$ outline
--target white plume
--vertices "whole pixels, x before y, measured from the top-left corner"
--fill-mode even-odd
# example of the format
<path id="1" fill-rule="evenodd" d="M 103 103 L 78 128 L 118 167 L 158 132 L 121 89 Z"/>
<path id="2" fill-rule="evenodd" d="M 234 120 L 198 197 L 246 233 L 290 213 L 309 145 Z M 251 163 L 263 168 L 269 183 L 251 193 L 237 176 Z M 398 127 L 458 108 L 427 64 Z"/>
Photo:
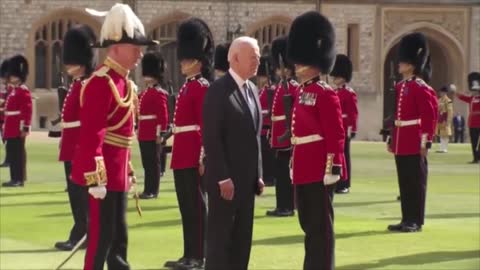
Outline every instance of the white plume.
<path id="1" fill-rule="evenodd" d="M 105 17 L 108 13 L 108 11 L 100 11 L 93 9 L 89 8 L 85 8 L 85 11 L 89 14 L 93 16 L 100 17 Z"/>
<path id="2" fill-rule="evenodd" d="M 134 36 L 134 30 L 137 29 L 141 34 L 145 35 L 144 27 L 140 20 L 128 5 L 124 4 L 116 3 L 106 15 L 104 23 L 103 23 L 100 35 L 100 43 L 106 40 L 112 40 L 119 41 L 122 37 L 122 31 L 125 31 L 128 37 L 133 38 Z"/>

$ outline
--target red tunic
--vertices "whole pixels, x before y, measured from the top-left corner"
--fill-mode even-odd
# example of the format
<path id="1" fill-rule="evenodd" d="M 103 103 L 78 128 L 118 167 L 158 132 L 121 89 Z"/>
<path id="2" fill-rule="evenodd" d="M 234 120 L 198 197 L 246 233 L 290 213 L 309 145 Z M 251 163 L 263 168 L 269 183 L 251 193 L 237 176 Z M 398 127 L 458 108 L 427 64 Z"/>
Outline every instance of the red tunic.
<path id="1" fill-rule="evenodd" d="M 271 140 L 271 147 L 277 149 L 290 148 L 291 144 L 289 140 L 286 140 L 280 143 L 277 138 L 281 136 L 286 132 L 287 127 L 286 124 L 285 110 L 284 106 L 283 97 L 286 93 L 281 83 L 279 83 L 275 91 L 275 93 L 272 108 L 272 113 Z M 294 97 L 294 101 L 297 94 L 298 83 L 292 79 L 288 79 L 288 93 Z"/>
<path id="2" fill-rule="evenodd" d="M 434 110 L 433 125 L 433 129 L 435 132 L 437 124 L 437 123 L 439 116 L 439 108 L 438 110 L 439 104 L 436 92 L 430 85 L 426 85 L 428 86 L 429 93 L 431 97 L 431 104 Z M 432 134 L 432 137 L 430 137 L 429 136 L 428 141 L 433 141 L 433 135 L 435 134 Z"/>
<path id="3" fill-rule="evenodd" d="M 275 91 L 275 86 L 272 85 L 270 89 L 267 85 L 262 88 L 262 89 L 259 94 L 259 98 L 262 111 L 263 121 L 263 125 L 261 133 L 262 136 L 267 135 L 267 134 L 271 127 L 271 116 L 269 116 L 268 95 L 268 91 Z"/>
<path id="4" fill-rule="evenodd" d="M 16 138 L 21 136 L 21 131 L 29 131 L 31 123 L 32 115 L 32 99 L 29 90 L 26 85 L 21 85 L 13 88 L 12 92 L 9 94 L 7 99 L 5 103 L 5 116 L 3 130 L 3 135 L 2 133 L 3 139 Z"/>
<path id="5" fill-rule="evenodd" d="M 343 123 L 343 127 L 346 132 L 350 129 L 351 132 L 355 133 L 357 132 L 358 114 L 357 96 L 354 90 L 345 85 L 337 89 L 337 94 L 339 98 L 341 106 L 342 112 Z"/>
<path id="6" fill-rule="evenodd" d="M 395 155 L 414 155 L 419 154 L 422 146 L 428 140 L 433 137 L 434 131 L 434 121 L 436 112 L 432 103 L 432 96 L 428 85 L 421 79 L 413 77 L 412 79 L 400 81 L 396 86 L 397 102 L 395 116 L 395 126 L 393 132 L 392 142 L 393 146 L 392 149 Z"/>
<path id="7" fill-rule="evenodd" d="M 5 84 L 4 88 L 2 89 L 0 89 L 0 130 L 2 130 L 2 125 L 4 121 L 4 113 L 5 109 L 6 101 L 8 97 L 11 92 L 13 87 L 9 84 Z"/>
<path id="8" fill-rule="evenodd" d="M 134 84 L 127 79 L 128 71 L 123 68 L 111 59 L 107 58 L 104 63 L 85 83 L 80 93 L 80 119 L 81 123 L 80 134 L 77 151 L 75 151 L 72 169 L 72 178 L 74 182 L 80 185 L 93 186 L 98 184 L 102 185 L 106 184 L 107 191 L 125 192 L 129 190 L 128 174 L 130 173 L 129 159 L 130 155 L 130 147 L 133 138 L 134 118 Z"/>
<path id="9" fill-rule="evenodd" d="M 347 178 L 344 156 L 344 142 L 345 138 L 340 101 L 334 90 L 327 84 L 317 77 L 302 84 L 299 88 L 298 96 L 295 102 L 292 119 L 292 141 L 294 144 L 292 160 L 292 167 L 293 175 L 292 179 L 294 184 L 307 184 L 317 182 L 323 182 L 324 175 L 332 170 L 334 166 L 341 169 L 342 180 Z M 300 143 L 294 141 L 308 140 L 309 137 L 316 137 L 316 139 L 310 142 Z"/>
<path id="10" fill-rule="evenodd" d="M 177 169 L 194 168 L 199 166 L 202 145 L 201 130 L 203 125 L 202 116 L 202 110 L 204 97 L 209 86 L 209 82 L 199 74 L 188 79 L 179 91 L 177 98 L 173 121 L 174 127 L 174 139 L 172 148 L 171 169 Z"/>
<path id="11" fill-rule="evenodd" d="M 471 128 L 480 128 L 480 95 L 474 96 L 469 96 L 461 94 L 457 94 L 458 98 L 463 101 L 469 104 L 469 109 L 468 126 Z"/>
<path id="12" fill-rule="evenodd" d="M 168 93 L 159 87 L 152 86 L 143 91 L 139 96 L 138 130 L 137 135 L 139 141 L 153 141 L 160 136 L 160 132 L 166 131 L 168 123 L 168 112 L 167 101 Z"/>
<path id="13" fill-rule="evenodd" d="M 80 133 L 80 93 L 83 83 L 82 79 L 75 79 L 70 86 L 70 89 L 68 93 L 65 98 L 62 110 L 62 130 L 60 144 L 59 161 L 72 161 L 73 159 L 75 150 L 77 146 Z"/>

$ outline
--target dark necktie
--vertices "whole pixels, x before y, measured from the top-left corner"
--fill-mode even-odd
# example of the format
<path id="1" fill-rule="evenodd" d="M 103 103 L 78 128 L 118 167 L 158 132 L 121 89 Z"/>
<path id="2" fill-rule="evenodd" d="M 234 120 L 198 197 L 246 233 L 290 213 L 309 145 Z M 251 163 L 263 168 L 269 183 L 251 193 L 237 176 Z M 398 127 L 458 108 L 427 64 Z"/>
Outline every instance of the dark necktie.
<path id="1" fill-rule="evenodd" d="M 256 110 L 255 100 L 251 89 L 246 82 L 243 86 L 244 90 L 245 99 L 247 102 L 247 104 L 252 115 L 253 121 L 254 119 L 254 124 L 255 128 L 257 128 L 258 118 L 257 120 L 258 116 Z"/>

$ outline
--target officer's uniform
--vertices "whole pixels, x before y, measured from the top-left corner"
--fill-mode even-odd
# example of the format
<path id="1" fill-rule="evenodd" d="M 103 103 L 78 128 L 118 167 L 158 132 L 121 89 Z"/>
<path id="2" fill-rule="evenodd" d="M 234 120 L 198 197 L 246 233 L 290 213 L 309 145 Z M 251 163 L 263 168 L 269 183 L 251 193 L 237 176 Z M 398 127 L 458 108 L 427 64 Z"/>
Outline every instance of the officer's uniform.
<path id="1" fill-rule="evenodd" d="M 334 269 L 334 241 L 332 192 L 335 187 L 334 183 L 340 179 L 340 175 L 346 175 L 343 152 L 345 133 L 343 128 L 341 107 L 339 99 L 334 90 L 317 76 L 306 81 L 300 85 L 298 95 L 294 105 L 292 120 L 292 136 L 293 152 L 291 165 L 292 179 L 296 189 L 297 207 L 300 225 L 305 234 L 305 254 L 303 270 Z M 314 68 L 327 75 L 335 61 L 334 46 L 334 30 L 328 19 L 317 12 L 312 11 L 301 15 L 294 20 L 291 26 L 288 43 L 288 58 L 295 64 L 301 65 L 301 69 L 305 67 Z M 320 47 L 318 40 L 323 40 Z"/>
<path id="2" fill-rule="evenodd" d="M 469 96 L 461 94 L 457 94 L 457 97 L 461 100 L 469 104 L 469 111 L 468 124 L 472 149 L 473 160 L 472 163 L 476 163 L 480 162 L 480 73 L 476 72 L 473 72 L 468 75 L 469 89 L 476 94 Z"/>
<path id="3" fill-rule="evenodd" d="M 204 259 L 205 228 L 206 218 L 206 203 L 203 198 L 203 182 L 198 170 L 203 158 L 202 135 L 202 120 L 203 100 L 209 86 L 209 81 L 212 77 L 212 63 L 214 46 L 212 33 L 205 22 L 197 18 L 192 18 L 180 24 L 178 32 L 178 60 L 195 59 L 202 63 L 202 73 L 190 76 L 181 88 L 178 93 L 173 122 L 174 126 L 173 130 L 174 136 L 171 161 L 171 168 L 173 169 L 176 193 L 182 219 L 184 252 L 182 258 L 177 262 L 185 266 L 202 266 Z"/>
<path id="4" fill-rule="evenodd" d="M 446 94 L 438 99 L 438 118 L 436 128 L 436 133 L 438 137 L 439 135 L 440 141 L 440 148 L 438 152 L 446 153 L 450 136 L 452 135 L 451 127 L 453 116 L 453 102 Z M 448 92 L 447 88 L 443 87 L 440 91 L 446 93 Z"/>
<path id="5" fill-rule="evenodd" d="M 108 56 L 103 63 L 92 75 L 82 88 L 80 94 L 80 137 L 77 150 L 74 156 L 72 172 L 72 179 L 77 185 L 89 186 L 89 217 L 88 240 L 84 270 L 102 269 L 106 260 L 110 270 L 117 270 L 130 269 L 127 260 L 127 248 L 128 242 L 126 218 L 127 202 L 127 194 L 131 184 L 130 179 L 133 175 L 133 171 L 129 162 L 130 158 L 130 150 L 134 133 L 134 113 L 135 85 L 127 77 L 129 71 Z M 137 46 L 157 44 L 146 38 L 141 23 L 127 4 L 115 4 L 107 14 L 102 28 L 99 47 L 106 47 L 113 44 L 129 43 Z M 118 37 L 114 23 L 124 26 L 132 27 L 123 31 L 123 36 Z M 129 37 L 127 32 L 135 33 Z M 106 187 L 106 196 L 104 192 Z"/>
<path id="6" fill-rule="evenodd" d="M 294 194 L 292 182 L 289 172 L 289 166 L 292 146 L 289 137 L 280 142 L 279 138 L 287 132 L 287 120 L 286 113 L 291 114 L 291 111 L 286 112 L 283 97 L 290 94 L 294 100 L 297 94 L 298 83 L 292 78 L 286 78 L 288 89 L 285 89 L 284 83 L 279 82 L 275 91 L 272 108 L 271 119 L 271 130 L 270 139 L 271 147 L 275 152 L 275 176 L 276 182 L 275 186 L 276 192 L 276 208 L 272 211 L 268 211 L 266 215 L 283 216 L 282 213 L 289 213 L 286 215 L 293 215 L 294 205 Z M 286 62 L 287 37 L 283 36 L 276 39 L 272 42 L 272 56 L 274 68 L 277 69 L 281 68 L 281 64 L 278 59 L 281 57 L 284 62 L 285 68 L 294 69 L 292 65 Z"/>
<path id="7" fill-rule="evenodd" d="M 149 199 L 157 196 L 159 191 L 160 177 L 160 165 L 162 148 L 159 139 L 162 132 L 166 132 L 168 123 L 168 112 L 167 103 L 168 93 L 158 85 L 149 85 L 139 96 L 138 121 L 138 130 L 137 135 L 139 142 L 145 179 L 144 184 L 144 191 L 140 198 Z M 161 81 L 162 74 L 164 70 L 164 63 L 163 58 L 159 52 L 149 52 L 142 58 L 142 75 L 145 77 L 151 77 Z"/>
<path id="8" fill-rule="evenodd" d="M 350 142 L 355 136 L 357 131 L 358 113 L 357 96 L 354 90 L 346 84 L 336 89 L 337 94 L 339 98 L 342 110 L 343 127 L 346 133 L 345 138 L 344 153 L 346 164 L 347 174 L 347 178 L 337 183 L 336 190 L 337 193 L 348 193 L 351 185 L 351 170 L 350 147 Z M 331 76 L 344 78 L 347 83 L 351 81 L 353 68 L 351 61 L 346 55 L 338 54 L 336 58 L 336 62 L 332 71 L 330 74 Z"/>
<path id="9" fill-rule="evenodd" d="M 59 158 L 64 164 L 65 175 L 70 205 L 74 221 L 74 224 L 70 232 L 70 236 L 66 242 L 56 242 L 55 247 L 62 250 L 71 250 L 76 244 L 87 232 L 88 198 L 88 193 L 86 187 L 72 182 L 70 178 L 72 167 L 72 162 L 79 140 L 81 123 L 80 122 L 80 93 L 85 81 L 94 69 L 94 53 L 91 46 L 95 42 L 96 38 L 92 29 L 85 25 L 78 25 L 67 31 L 64 38 L 63 63 L 66 65 L 77 65 L 85 67 L 85 73 L 82 77 L 74 78 L 69 90 L 64 99 L 61 117 L 61 133 Z"/>
<path id="10" fill-rule="evenodd" d="M 6 142 L 7 146 L 6 151 L 10 168 L 10 181 L 2 184 L 4 186 L 23 186 L 26 179 L 26 154 L 25 143 L 26 137 L 22 136 L 22 132 L 30 132 L 30 128 L 32 116 L 32 100 L 30 92 L 28 88 L 24 83 L 28 74 L 28 64 L 26 59 L 22 55 L 18 55 L 11 58 L 9 62 L 9 76 L 15 76 L 21 79 L 21 84 L 13 87 L 11 92 L 6 100 L 5 105 L 3 131 L 2 135 Z"/>

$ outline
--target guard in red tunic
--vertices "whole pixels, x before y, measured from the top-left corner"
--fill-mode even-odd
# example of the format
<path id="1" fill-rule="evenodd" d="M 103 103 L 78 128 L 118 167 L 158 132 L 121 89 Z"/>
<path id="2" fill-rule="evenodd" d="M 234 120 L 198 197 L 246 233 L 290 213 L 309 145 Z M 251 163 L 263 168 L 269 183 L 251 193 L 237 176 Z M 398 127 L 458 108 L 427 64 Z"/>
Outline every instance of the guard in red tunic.
<path id="1" fill-rule="evenodd" d="M 276 86 L 272 84 L 270 79 L 273 74 L 271 66 L 271 62 L 267 56 L 262 56 L 260 59 L 260 64 L 257 71 L 257 85 L 260 90 L 259 97 L 262 113 L 263 121 L 262 119 L 261 141 L 262 155 L 263 179 L 266 186 L 273 186 L 275 183 L 275 164 L 276 162 L 274 152 L 269 143 L 269 135 L 271 131 L 271 119 L 273 102 Z"/>
<path id="2" fill-rule="evenodd" d="M 469 103 L 469 110 L 468 125 L 470 133 L 470 137 L 472 149 L 473 159 L 471 163 L 476 164 L 480 162 L 480 73 L 476 72 L 473 72 L 468 75 L 468 82 L 469 88 L 472 93 L 471 95 L 466 95 L 462 93 L 457 92 L 457 97 L 464 102 Z M 452 89 L 456 90 L 456 86 Z"/>
<path id="3" fill-rule="evenodd" d="M 204 262 L 204 235 L 206 215 L 206 207 L 203 196 L 201 176 L 204 172 L 202 138 L 202 116 L 203 100 L 213 76 L 212 63 L 214 51 L 213 37 L 208 25 L 200 19 L 192 18 L 180 23 L 177 35 L 178 46 L 177 55 L 180 62 L 182 72 L 187 78 L 185 83 L 179 91 L 177 99 L 173 123 L 174 142 L 172 150 L 171 165 L 174 175 L 175 187 L 180 211 L 182 219 L 184 247 L 183 256 L 177 261 L 170 261 L 165 264 L 166 267 L 178 267 L 189 268 L 202 267 Z"/>
<path id="4" fill-rule="evenodd" d="M 230 66 L 229 67 L 228 56 L 228 52 L 230 45 L 230 43 L 224 43 L 226 44 L 221 44 L 216 46 L 215 50 L 214 61 L 214 67 L 215 79 L 222 77 L 228 70 Z"/>
<path id="5" fill-rule="evenodd" d="M 5 117 L 3 127 L 3 137 L 6 141 L 7 145 L 7 153 L 10 170 L 10 181 L 3 183 L 2 186 L 7 187 L 17 187 L 24 186 L 26 175 L 26 156 L 25 141 L 30 132 L 30 128 L 32 116 L 32 99 L 28 87 L 24 84 L 27 78 L 28 72 L 28 63 L 25 57 L 21 55 L 16 55 L 9 60 L 8 69 L 8 81 L 13 85 L 13 89 L 6 100 L 4 113 Z"/>
<path id="6" fill-rule="evenodd" d="M 56 242 L 55 247 L 60 250 L 72 250 L 79 240 L 87 233 L 88 193 L 84 185 L 79 185 L 71 181 L 70 178 L 73 157 L 79 140 L 80 132 L 80 92 L 86 80 L 91 74 L 95 68 L 94 53 L 92 46 L 96 43 L 96 38 L 92 29 L 85 25 L 76 25 L 66 32 L 63 42 L 63 62 L 69 75 L 73 78 L 73 81 L 63 103 L 61 119 L 62 130 L 61 134 L 59 160 L 63 162 L 67 184 L 67 189 L 74 222 L 68 240 L 64 242 Z"/>
<path id="7" fill-rule="evenodd" d="M 6 59 L 1 63 L 0 68 L 0 137 L 3 145 L 6 142 L 3 137 L 3 132 L 4 114 L 6 101 L 11 91 L 10 83 L 9 85 L 8 82 L 8 77 L 7 73 L 8 69 L 8 59 Z M 0 167 L 7 167 L 9 166 L 8 162 L 8 158 L 6 154 L 4 157 L 4 161 L 0 164 Z"/>
<path id="8" fill-rule="evenodd" d="M 271 122 L 272 122 L 270 138 L 271 146 L 275 152 L 276 204 L 276 209 L 267 211 L 268 216 L 286 217 L 294 215 L 294 194 L 292 182 L 289 172 L 289 168 L 292 146 L 290 142 L 290 136 L 288 136 L 291 117 L 292 105 L 285 106 L 284 99 L 285 96 L 295 97 L 297 93 L 298 84 L 293 78 L 295 73 L 293 65 L 286 61 L 287 37 L 283 36 L 276 39 L 272 42 L 272 54 L 273 66 L 277 74 L 282 77 L 282 81 L 278 83 L 273 100 Z M 289 86 L 286 90 L 284 85 Z M 282 82 L 286 79 L 286 83 Z"/>
<path id="9" fill-rule="evenodd" d="M 345 138 L 344 153 L 346 164 L 347 174 L 347 178 L 337 184 L 335 193 L 344 194 L 349 193 L 351 182 L 351 170 L 350 147 L 350 141 L 355 138 L 357 130 L 358 116 L 357 96 L 354 90 L 346 84 L 351 81 L 353 68 L 352 63 L 348 57 L 348 56 L 342 54 L 338 54 L 333 69 L 329 75 L 333 77 L 336 87 L 336 91 L 339 98 L 342 110 L 343 127 L 346 133 Z"/>
<path id="10" fill-rule="evenodd" d="M 109 270 L 119 270 L 130 269 L 127 259 L 127 250 L 128 242 L 126 218 L 127 202 L 127 193 L 134 179 L 133 172 L 129 162 L 131 145 L 134 134 L 134 100 L 136 95 L 133 82 L 128 80 L 129 70 L 134 69 L 142 55 L 142 45 L 155 45 L 156 43 L 146 37 L 143 25 L 128 5 L 124 4 L 115 4 L 106 15 L 105 21 L 102 26 L 99 47 L 108 47 L 105 61 L 84 84 L 80 92 L 80 135 L 77 149 L 74 155 L 72 171 L 72 179 L 76 184 L 88 187 L 89 197 L 89 214 L 88 243 L 85 260 L 84 269 L 89 270 L 102 269 L 106 260 Z"/>
<path id="11" fill-rule="evenodd" d="M 144 170 L 144 190 L 140 197 L 142 199 L 152 199 L 158 196 L 160 180 L 161 134 L 167 131 L 168 119 L 167 101 L 168 93 L 161 88 L 160 84 L 163 83 L 163 76 L 165 69 L 165 63 L 163 57 L 159 51 L 154 52 L 149 52 L 145 54 L 142 60 L 142 74 L 147 87 L 139 96 L 138 131 L 137 136 L 139 141 L 142 163 Z"/>
<path id="12" fill-rule="evenodd" d="M 297 17 L 292 23 L 289 35 L 288 46 L 288 57 L 295 65 L 295 71 L 301 83 L 294 106 L 292 120 L 292 136 L 293 152 L 291 165 L 293 182 L 296 186 L 297 207 L 300 224 L 302 229 L 305 233 L 305 255 L 303 269 L 307 270 L 328 269 L 334 270 L 334 247 L 333 212 L 332 197 L 335 184 L 341 177 L 345 179 L 344 148 L 345 133 L 343 127 L 342 113 L 339 99 L 334 89 L 326 83 L 320 80 L 320 74 L 328 74 L 335 61 L 335 37 L 334 30 L 328 19 L 317 12 L 311 11 Z"/>
<path id="13" fill-rule="evenodd" d="M 420 33 L 412 33 L 402 38 L 399 45 L 399 73 L 403 75 L 403 80 L 396 85 L 396 108 L 393 135 L 388 145 L 389 151 L 394 152 L 400 189 L 402 219 L 400 223 L 388 226 L 389 231 L 412 232 L 421 231 L 424 221 L 424 216 L 426 189 L 427 163 L 425 159 L 430 148 L 434 132 L 433 128 L 436 113 L 432 104 L 431 89 L 422 79 L 415 77 L 422 74 L 429 54 L 426 37 Z"/>

